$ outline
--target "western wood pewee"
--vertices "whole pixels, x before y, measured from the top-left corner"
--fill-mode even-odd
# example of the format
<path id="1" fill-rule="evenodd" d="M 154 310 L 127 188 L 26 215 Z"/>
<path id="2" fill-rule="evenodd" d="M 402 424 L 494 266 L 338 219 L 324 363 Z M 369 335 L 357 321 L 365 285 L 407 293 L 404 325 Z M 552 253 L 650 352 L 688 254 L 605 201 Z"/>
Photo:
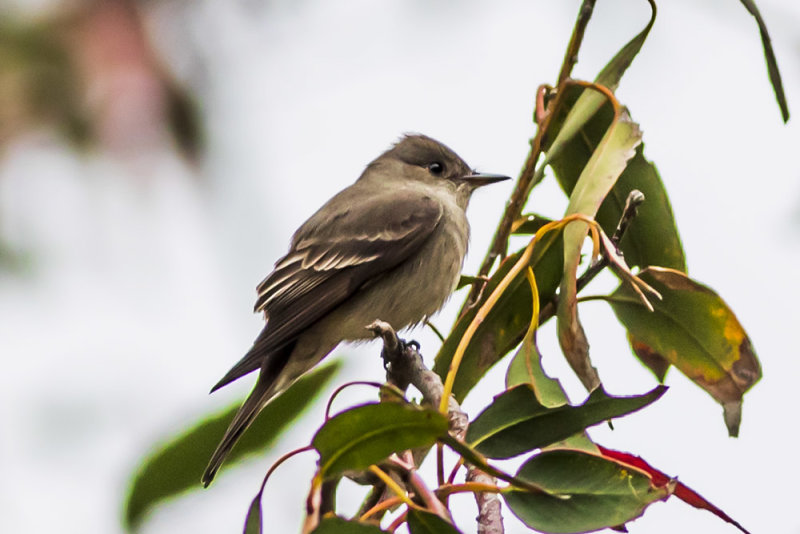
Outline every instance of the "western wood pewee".
<path id="1" fill-rule="evenodd" d="M 456 286 L 467 249 L 469 228 L 465 212 L 471 193 L 480 186 L 508 179 L 504 176 L 474 173 L 458 155 L 442 144 L 424 135 L 408 135 L 369 164 L 356 182 L 333 197 L 294 233 L 288 254 L 277 262 L 273 271 L 259 285 L 255 311 L 264 313 L 267 323 L 246 355 L 213 387 L 212 392 L 253 371 L 260 370 L 256 386 L 236 414 L 210 461 L 201 480 L 207 487 L 235 443 L 267 402 L 328 355 L 343 340 L 364 340 L 374 336 L 365 327 L 380 318 L 398 329 L 421 322 L 441 308 Z"/>

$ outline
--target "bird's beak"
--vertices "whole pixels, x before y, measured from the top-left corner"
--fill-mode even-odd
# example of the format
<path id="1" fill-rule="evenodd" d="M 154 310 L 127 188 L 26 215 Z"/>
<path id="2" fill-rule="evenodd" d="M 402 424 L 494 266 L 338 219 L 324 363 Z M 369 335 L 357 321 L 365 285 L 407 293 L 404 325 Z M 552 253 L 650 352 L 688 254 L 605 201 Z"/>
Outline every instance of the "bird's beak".
<path id="1" fill-rule="evenodd" d="M 476 172 L 472 174 L 464 176 L 460 178 L 475 188 L 503 181 L 510 179 L 510 177 L 504 175 L 485 173 L 478 173 Z"/>

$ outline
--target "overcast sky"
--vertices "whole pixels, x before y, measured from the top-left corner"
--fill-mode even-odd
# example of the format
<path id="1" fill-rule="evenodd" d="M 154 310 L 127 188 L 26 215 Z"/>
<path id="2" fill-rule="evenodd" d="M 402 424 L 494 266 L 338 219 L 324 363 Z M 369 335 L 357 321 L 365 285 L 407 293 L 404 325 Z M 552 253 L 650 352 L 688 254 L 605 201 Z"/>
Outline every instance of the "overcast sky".
<path id="1" fill-rule="evenodd" d="M 537 85 L 555 81 L 579 2 L 526 1 L 466 2 L 169 1 L 151 8 L 151 30 L 168 64 L 196 91 L 207 121 L 209 156 L 196 170 L 166 151 L 131 165 L 100 154 L 79 159 L 64 146 L 23 141 L 0 161 L 0 230 L 4 239 L 32 253 L 33 269 L 28 275 L 0 273 L 0 350 L 6 370 L 0 375 L 0 448 L 4 473 L 0 488 L 0 530 L 7 532 L 117 532 L 122 501 L 133 468 L 157 440 L 244 394 L 251 384 L 242 382 L 208 398 L 206 391 L 246 351 L 262 324 L 251 312 L 255 287 L 286 248 L 292 231 L 332 194 L 352 182 L 368 162 L 405 132 L 422 132 L 445 142 L 478 170 L 517 175 L 535 130 L 530 118 Z M 662 1 L 656 27 L 617 91 L 644 132 L 645 155 L 657 165 L 669 193 L 693 278 L 712 286 L 726 299 L 750 334 L 765 376 L 746 396 L 740 439 L 728 439 L 719 405 L 674 370 L 668 377 L 669 393 L 648 409 L 591 432 L 598 443 L 637 454 L 700 492 L 753 532 L 800 534 L 793 487 L 800 474 L 796 454 L 795 395 L 800 369 L 795 337 L 800 289 L 795 275 L 800 257 L 800 133 L 795 120 L 783 126 L 768 78 L 755 22 L 736 0 Z M 317 409 L 280 441 L 274 452 L 218 479 L 210 489 L 179 499 L 152 515 L 142 532 L 236 532 L 266 468 L 282 453 L 307 442 L 322 417 Z M 654 387 L 654 378 L 635 361 L 607 304 L 593 301 L 580 307 L 596 366 L 610 394 L 642 393 Z M 642 0 L 599 1 L 574 75 L 588 79 L 647 21 L 649 10 Z M 791 110 L 800 111 L 800 4 L 793 0 L 758 2 L 771 31 Z M 265 493 L 269 532 L 296 532 L 314 463 L 310 455 L 283 466 Z M 633 533 L 736 532 L 713 516 L 672 500 L 653 506 L 628 528 Z M 512 185 L 502 184 L 477 193 L 469 210 L 474 235 L 465 272 L 475 272 Z M 382 378 L 376 347 L 340 348 L 334 355 L 347 361 L 346 373 L 336 380 Z M 540 334 L 547 370 L 561 378 L 576 401 L 585 394 L 559 357 L 551 325 Z M 551 180 L 533 195 L 531 210 L 558 217 L 567 204 Z M 475 415 L 502 386 L 502 368 L 466 400 L 467 411 Z M 419 331 L 424 353 L 433 356 L 438 345 L 433 335 Z M 459 513 L 467 530 L 476 511 L 465 497 Z M 455 313 L 452 305 L 434 322 L 446 329 Z M 605 278 L 589 289 L 597 294 L 615 285 Z M 507 533 L 526 531 L 508 520 Z M 371 392 L 355 392 L 352 400 L 365 400 Z"/>

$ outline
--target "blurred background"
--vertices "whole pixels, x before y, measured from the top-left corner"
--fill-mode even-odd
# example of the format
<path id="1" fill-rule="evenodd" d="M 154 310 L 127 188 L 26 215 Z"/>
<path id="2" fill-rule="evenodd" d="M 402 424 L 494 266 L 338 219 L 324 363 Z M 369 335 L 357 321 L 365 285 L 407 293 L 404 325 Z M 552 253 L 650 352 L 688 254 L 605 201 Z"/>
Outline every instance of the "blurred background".
<path id="1" fill-rule="evenodd" d="M 210 397 L 205 393 L 245 351 L 263 324 L 251 312 L 255 286 L 285 251 L 291 232 L 331 195 L 354 180 L 366 164 L 405 132 L 422 132 L 447 143 L 478 170 L 517 175 L 535 130 L 531 118 L 536 87 L 555 80 L 580 2 L 514 0 L 461 2 L 276 0 L 187 1 L 183 0 L 0 0 L 0 430 L 0 532 L 121 533 L 121 512 L 130 479 L 141 459 L 178 430 L 243 396 L 251 385 L 246 379 Z M 644 411 L 591 431 L 604 446 L 633 452 L 703 494 L 753 532 L 800 533 L 793 489 L 800 470 L 793 447 L 798 437 L 794 415 L 800 366 L 795 340 L 800 289 L 795 273 L 800 257 L 800 131 L 795 120 L 784 126 L 768 78 L 755 20 L 734 0 L 675 0 L 660 3 L 656 25 L 617 93 L 644 130 L 645 155 L 657 164 L 671 198 L 692 276 L 719 291 L 750 333 L 765 376 L 745 397 L 741 438 L 728 439 L 719 405 L 681 375 L 670 373 L 666 397 Z M 207 490 L 193 492 L 155 511 L 141 528 L 145 533 L 238 531 L 266 468 L 283 452 L 306 443 L 322 419 L 319 405 L 279 441 L 275 450 L 223 475 Z M 580 307 L 596 367 L 611 394 L 643 393 L 655 380 L 633 357 L 608 305 L 594 301 Z M 650 8 L 641 0 L 598 1 L 574 75 L 589 80 L 646 23 Z M 800 107 L 800 5 L 794 0 L 759 0 L 782 72 L 790 110 Z M 269 484 L 264 500 L 269 532 L 297 532 L 314 460 L 305 455 L 286 464 Z M 634 533 L 736 532 L 713 516 L 672 500 L 654 505 L 628 528 Z M 504 183 L 476 194 L 469 211 L 474 237 L 465 272 L 476 271 L 512 186 Z M 347 366 L 331 387 L 350 379 L 382 379 L 377 346 L 338 349 Z M 561 378 L 575 401 L 586 395 L 559 356 L 551 324 L 539 336 L 548 372 Z M 567 203 L 551 179 L 535 191 L 530 209 L 558 218 Z M 475 415 L 502 388 L 502 368 L 464 403 Z M 446 331 L 464 295 L 459 293 L 434 323 Z M 428 331 L 413 333 L 431 359 L 439 344 Z M 457 500 L 463 525 L 470 527 L 475 506 L 468 497 Z M 597 294 L 615 287 L 612 278 L 601 278 L 588 289 Z M 526 531 L 509 518 L 506 532 Z M 357 391 L 354 399 L 371 399 L 372 392 Z"/>

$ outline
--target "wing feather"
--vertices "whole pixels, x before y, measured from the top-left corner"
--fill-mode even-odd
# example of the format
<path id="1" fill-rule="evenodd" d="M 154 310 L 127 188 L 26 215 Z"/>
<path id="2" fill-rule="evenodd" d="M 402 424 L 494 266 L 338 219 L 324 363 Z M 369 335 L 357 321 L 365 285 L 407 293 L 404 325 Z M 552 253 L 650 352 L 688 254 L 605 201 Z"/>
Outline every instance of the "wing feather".
<path id="1" fill-rule="evenodd" d="M 255 312 L 264 312 L 268 322 L 251 349 L 213 389 L 218 388 L 241 376 L 261 367 L 263 358 L 273 351 L 294 342 L 299 334 L 338 306 L 366 283 L 379 277 L 399 264 L 420 248 L 431 235 L 441 220 L 443 208 L 438 201 L 428 195 L 414 191 L 375 195 L 355 209 L 352 203 L 352 186 L 333 198 L 326 207 L 331 208 L 316 213 L 295 235 L 292 248 L 287 255 L 276 263 L 274 271 L 259 284 Z"/>

